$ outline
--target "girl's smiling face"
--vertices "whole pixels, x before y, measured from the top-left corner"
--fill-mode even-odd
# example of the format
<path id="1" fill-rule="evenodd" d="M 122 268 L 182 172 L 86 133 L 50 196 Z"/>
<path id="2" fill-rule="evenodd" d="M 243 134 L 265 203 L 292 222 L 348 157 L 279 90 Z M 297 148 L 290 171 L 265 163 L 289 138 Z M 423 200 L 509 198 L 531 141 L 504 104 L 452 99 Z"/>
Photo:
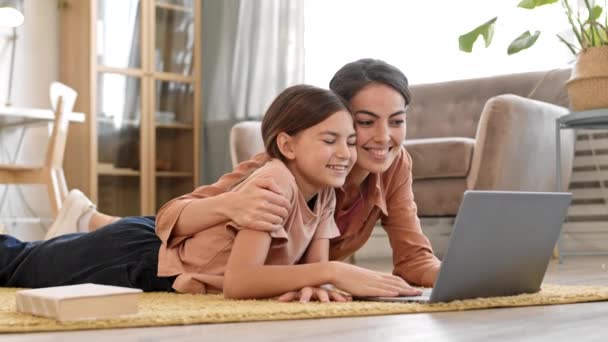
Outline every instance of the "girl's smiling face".
<path id="1" fill-rule="evenodd" d="M 344 109 L 331 115 L 320 123 L 302 131 L 292 137 L 285 135 L 278 138 L 281 146 L 281 139 L 285 139 L 286 145 L 282 148 L 283 154 L 286 158 L 288 167 L 294 175 L 295 179 L 306 198 L 312 196 L 324 187 L 341 187 L 344 183 L 347 175 L 356 161 L 357 157 L 356 144 L 356 137 L 351 114 Z"/>

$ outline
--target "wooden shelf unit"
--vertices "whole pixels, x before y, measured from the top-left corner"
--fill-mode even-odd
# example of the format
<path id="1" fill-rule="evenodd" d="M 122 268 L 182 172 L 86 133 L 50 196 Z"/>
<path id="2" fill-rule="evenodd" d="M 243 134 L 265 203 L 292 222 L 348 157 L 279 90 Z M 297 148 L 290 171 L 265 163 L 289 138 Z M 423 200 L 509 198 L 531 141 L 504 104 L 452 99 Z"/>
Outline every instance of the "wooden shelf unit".
<path id="1" fill-rule="evenodd" d="M 79 95 L 75 110 L 86 113 L 86 124 L 70 126 L 66 155 L 65 170 L 69 187 L 82 189 L 97 204 L 100 210 L 112 215 L 153 215 L 164 202 L 192 190 L 199 183 L 200 113 L 201 0 L 120 0 L 66 0 L 60 11 L 60 80 L 77 90 Z"/>

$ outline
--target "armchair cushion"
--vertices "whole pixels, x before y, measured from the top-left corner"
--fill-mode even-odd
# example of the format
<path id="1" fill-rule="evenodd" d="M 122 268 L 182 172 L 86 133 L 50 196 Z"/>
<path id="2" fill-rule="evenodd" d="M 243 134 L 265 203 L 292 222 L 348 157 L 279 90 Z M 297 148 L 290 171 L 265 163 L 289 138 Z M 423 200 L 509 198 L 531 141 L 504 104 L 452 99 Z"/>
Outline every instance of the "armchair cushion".
<path id="1" fill-rule="evenodd" d="M 438 178 L 436 179 L 421 179 L 413 182 L 413 188 L 414 196 L 418 210 L 419 216 L 424 217 L 452 217 L 458 210 L 464 194 L 467 189 L 466 178 Z"/>
<path id="2" fill-rule="evenodd" d="M 450 137 L 446 138 L 431 138 L 407 140 L 403 144 L 411 156 L 413 161 L 413 167 L 412 171 L 414 180 L 423 179 L 452 178 L 465 177 L 468 175 L 474 148 L 475 140 L 470 138 Z"/>

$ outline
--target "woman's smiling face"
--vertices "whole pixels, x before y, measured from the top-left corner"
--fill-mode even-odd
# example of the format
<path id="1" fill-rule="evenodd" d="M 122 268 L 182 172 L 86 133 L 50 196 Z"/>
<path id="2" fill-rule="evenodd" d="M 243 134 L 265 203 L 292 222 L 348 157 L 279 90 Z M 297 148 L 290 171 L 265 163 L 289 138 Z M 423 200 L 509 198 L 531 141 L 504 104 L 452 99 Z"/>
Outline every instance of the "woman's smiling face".
<path id="1" fill-rule="evenodd" d="M 406 136 L 406 101 L 400 93 L 391 87 L 381 83 L 371 83 L 362 89 L 351 99 L 350 104 L 354 119 L 357 136 L 357 166 L 371 173 L 383 173 L 390 167 L 400 151 L 400 147 Z"/>

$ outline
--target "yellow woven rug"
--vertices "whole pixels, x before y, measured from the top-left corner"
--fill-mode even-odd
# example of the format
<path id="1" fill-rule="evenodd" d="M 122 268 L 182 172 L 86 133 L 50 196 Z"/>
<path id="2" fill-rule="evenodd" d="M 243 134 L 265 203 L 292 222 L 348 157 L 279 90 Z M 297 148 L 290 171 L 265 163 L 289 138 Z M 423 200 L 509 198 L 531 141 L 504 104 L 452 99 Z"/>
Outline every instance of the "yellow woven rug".
<path id="1" fill-rule="evenodd" d="M 435 304 L 362 302 L 338 303 L 323 304 L 319 303 L 281 303 L 269 300 L 229 301 L 217 295 L 192 295 L 168 293 L 145 293 L 140 297 L 139 314 L 118 319 L 85 321 L 62 323 L 52 320 L 15 312 L 15 289 L 0 288 L 0 333 L 31 332 L 117 328 L 237 322 L 305 319 L 415 313 L 469 310 L 490 308 L 562 304 L 608 300 L 608 286 L 570 286 L 544 285 L 541 292 L 508 297 L 498 297 L 486 299 L 477 299 Z"/>

